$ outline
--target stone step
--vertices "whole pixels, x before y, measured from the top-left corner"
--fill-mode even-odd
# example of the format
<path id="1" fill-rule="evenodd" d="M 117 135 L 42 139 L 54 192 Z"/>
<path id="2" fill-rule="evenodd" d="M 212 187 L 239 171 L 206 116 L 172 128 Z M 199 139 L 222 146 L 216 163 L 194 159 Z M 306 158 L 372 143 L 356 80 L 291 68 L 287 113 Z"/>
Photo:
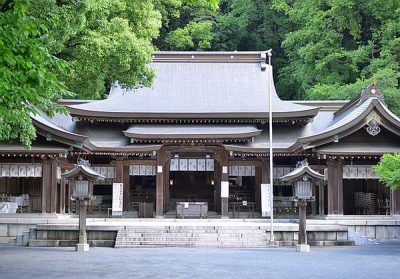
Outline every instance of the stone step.
<path id="1" fill-rule="evenodd" d="M 3 237 L 4 236 L 0 237 L 0 246 L 14 246 L 16 242 L 16 237 L 11 237 L 5 236 Z"/>
<path id="2" fill-rule="evenodd" d="M 220 240 L 214 239 L 215 240 L 207 239 L 167 239 L 159 238 L 157 239 L 146 239 L 128 240 L 116 241 L 117 244 L 122 243 L 127 243 L 146 242 L 150 242 L 154 243 L 159 242 L 182 243 L 190 242 L 191 243 L 224 243 L 228 242 L 233 243 L 263 243 L 267 241 L 266 239 L 262 240 L 258 240 L 244 239 L 224 239 Z"/>
<path id="3" fill-rule="evenodd" d="M 150 229 L 155 230 L 159 229 L 161 230 L 165 229 L 170 230 L 177 229 L 177 230 L 181 229 L 186 230 L 201 230 L 205 229 L 220 230 L 250 230 L 269 229 L 265 227 L 253 226 L 201 226 L 182 226 L 184 225 L 178 226 L 159 226 L 155 225 L 153 226 L 126 226 L 121 229 L 129 230 L 133 229 L 134 230 L 138 230 L 143 229 L 147 230 Z"/>
<path id="4" fill-rule="evenodd" d="M 163 230 L 153 229 L 149 229 L 143 230 L 145 229 L 137 230 L 126 230 L 122 229 L 124 230 L 119 230 L 119 232 L 124 233 L 130 234 L 133 233 L 217 233 L 224 234 L 237 233 L 246 234 L 250 233 L 257 234 L 266 233 L 266 231 L 264 230 L 233 230 L 235 229 L 229 230 L 207 230 L 201 229 L 195 230 L 191 229 L 185 230 L 186 229 L 177 230 L 167 229 Z"/>
<path id="5" fill-rule="evenodd" d="M 269 247 L 268 242 L 262 243 L 251 243 L 244 242 L 246 243 L 236 242 L 206 242 L 202 243 L 194 242 L 183 242 L 175 243 L 158 241 L 160 242 L 139 242 L 121 243 L 117 243 L 114 248 L 126 248 L 149 247 Z"/>
<path id="6" fill-rule="evenodd" d="M 74 240 L 40 240 L 34 239 L 29 241 L 29 246 L 32 247 L 72 247 L 75 245 L 76 241 Z"/>
<path id="7" fill-rule="evenodd" d="M 232 241 L 220 242 L 216 241 L 212 242 L 208 241 L 201 242 L 193 241 L 163 241 L 159 240 L 161 241 L 137 241 L 123 242 L 115 244 L 117 246 L 143 245 L 165 245 L 165 244 L 177 246 L 183 245 L 204 246 L 216 246 L 220 245 L 231 246 L 264 246 L 268 244 L 267 241 L 261 242 L 256 242 L 248 241 L 242 242 Z"/>
<path id="8" fill-rule="evenodd" d="M 126 227 L 119 230 L 116 239 L 115 248 L 154 247 L 243 247 L 267 247 L 268 245 L 266 229 L 256 226 L 163 226 L 159 227 Z"/>
<path id="9" fill-rule="evenodd" d="M 29 242 L 29 246 L 32 247 L 74 247 L 77 242 L 76 240 L 45 240 L 31 239 Z M 115 241 L 111 240 L 89 240 L 88 242 L 90 246 L 95 247 L 114 247 L 115 245 Z"/>
<path id="10" fill-rule="evenodd" d="M 141 233 L 130 233 L 120 232 L 119 231 L 118 236 L 125 237 L 148 237 L 164 235 L 170 235 L 186 237 L 185 236 L 191 237 L 208 236 L 233 237 L 241 237 L 245 236 L 250 237 L 259 237 L 264 236 L 267 234 L 265 232 L 239 233 L 212 233 L 206 232 L 202 233 L 198 232 L 194 233 L 187 233 L 183 232 L 175 233 L 159 233 L 155 232 Z"/>
<path id="11" fill-rule="evenodd" d="M 308 244 L 311 246 L 353 246 L 355 245 L 354 241 L 346 240 L 333 241 L 327 240 L 323 240 L 325 241 L 308 241 Z M 279 246 L 295 246 L 299 243 L 296 241 L 275 241 L 278 247 Z"/>

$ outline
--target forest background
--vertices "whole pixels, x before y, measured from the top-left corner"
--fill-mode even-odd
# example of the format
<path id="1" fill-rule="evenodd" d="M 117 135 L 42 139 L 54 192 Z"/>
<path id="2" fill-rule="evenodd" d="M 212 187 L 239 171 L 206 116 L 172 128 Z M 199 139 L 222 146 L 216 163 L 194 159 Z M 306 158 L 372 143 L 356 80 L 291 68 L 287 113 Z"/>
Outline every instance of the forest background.
<path id="1" fill-rule="evenodd" d="M 99 99 L 106 97 L 112 82 L 116 80 L 130 88 L 138 84 L 150 86 L 155 74 L 147 65 L 151 60 L 152 53 L 157 50 L 266 50 L 272 48 L 275 80 L 278 94 L 284 100 L 313 99 L 320 100 L 349 99 L 358 94 L 371 83 L 376 83 L 385 93 L 385 99 L 391 110 L 400 116 L 399 64 L 400 60 L 400 0 L 187 0 L 0 0 L 0 140 L 18 139 L 28 148 L 35 137 L 35 131 L 29 115 L 42 111 L 51 116 L 63 109 L 53 101 L 60 98 Z"/>

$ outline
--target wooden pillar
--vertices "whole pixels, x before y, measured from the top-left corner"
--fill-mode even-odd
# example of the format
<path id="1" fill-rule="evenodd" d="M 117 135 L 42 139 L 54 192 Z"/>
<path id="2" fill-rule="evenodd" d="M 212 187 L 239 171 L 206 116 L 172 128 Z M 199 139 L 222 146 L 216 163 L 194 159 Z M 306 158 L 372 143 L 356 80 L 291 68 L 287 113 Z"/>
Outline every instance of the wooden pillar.
<path id="1" fill-rule="evenodd" d="M 221 212 L 221 198 L 220 200 L 221 192 L 221 173 L 222 173 L 221 169 L 221 165 L 219 161 L 215 161 L 215 163 L 214 168 L 215 166 L 214 175 L 214 210 L 219 213 Z"/>
<path id="2" fill-rule="evenodd" d="M 49 190 L 49 186 L 51 183 L 51 166 L 47 160 L 44 160 L 42 166 L 42 207 L 42 213 L 46 213 L 48 212 L 47 207 L 48 209 L 48 202 L 47 202 L 50 195 Z"/>
<path id="3" fill-rule="evenodd" d="M 343 215 L 343 177 L 342 162 L 334 160 L 328 160 L 327 164 L 328 166 L 328 215 Z"/>
<path id="4" fill-rule="evenodd" d="M 169 160 L 166 160 L 164 163 L 163 167 L 164 175 L 164 212 L 168 212 L 169 208 L 170 187 L 169 182 L 170 177 L 170 173 Z"/>
<path id="5" fill-rule="evenodd" d="M 51 167 L 51 183 L 49 188 L 50 194 L 50 213 L 56 213 L 57 207 L 57 162 L 55 159 L 51 159 L 50 161 Z"/>
<path id="6" fill-rule="evenodd" d="M 393 215 L 400 215 L 400 189 L 396 189 L 398 190 L 391 191 L 390 198 L 390 214 Z"/>
<path id="7" fill-rule="evenodd" d="M 72 212 L 72 202 L 71 198 L 72 194 L 72 185 L 74 185 L 70 182 L 68 182 L 68 191 L 67 195 L 68 199 L 67 198 L 68 204 L 68 211 L 67 211 L 70 215 Z"/>
<path id="8" fill-rule="evenodd" d="M 310 202 L 311 204 L 311 213 L 312 215 L 316 215 L 317 210 L 317 206 L 316 199 L 315 199 Z M 316 187 L 318 187 L 317 185 L 313 183 L 312 188 L 312 196 L 316 197 Z"/>
<path id="9" fill-rule="evenodd" d="M 324 215 L 325 213 L 325 206 L 324 208 L 325 202 L 325 189 L 324 182 L 320 182 L 318 183 L 319 185 L 319 215 Z"/>
<path id="10" fill-rule="evenodd" d="M 229 160 L 228 154 L 226 151 L 222 151 L 221 158 L 220 156 L 220 161 L 221 169 L 220 167 L 221 175 L 221 186 L 223 182 L 228 184 L 229 185 Z M 221 197 L 221 218 L 229 218 L 228 211 L 229 210 L 228 206 L 228 201 L 229 197 L 226 197 Z M 229 186 L 228 187 L 228 191 L 230 191 L 229 190 Z M 229 196 L 229 192 L 228 193 L 228 196 Z"/>
<path id="11" fill-rule="evenodd" d="M 66 192 L 66 180 L 63 178 L 61 178 L 60 193 L 60 213 L 63 214 L 66 212 L 65 210 L 66 204 L 65 206 Z"/>
<path id="12" fill-rule="evenodd" d="M 255 209 L 261 212 L 261 193 L 262 175 L 262 167 L 256 167 L 255 170 L 255 200 L 256 206 L 255 204 Z"/>
<path id="13" fill-rule="evenodd" d="M 159 150 L 157 153 L 156 177 L 156 218 L 161 218 L 163 217 L 164 207 L 164 164 L 163 155 L 164 155 L 162 150 Z"/>
<path id="14" fill-rule="evenodd" d="M 123 209 L 126 210 L 129 208 L 130 200 L 130 179 L 129 170 L 129 166 L 123 166 Z"/>

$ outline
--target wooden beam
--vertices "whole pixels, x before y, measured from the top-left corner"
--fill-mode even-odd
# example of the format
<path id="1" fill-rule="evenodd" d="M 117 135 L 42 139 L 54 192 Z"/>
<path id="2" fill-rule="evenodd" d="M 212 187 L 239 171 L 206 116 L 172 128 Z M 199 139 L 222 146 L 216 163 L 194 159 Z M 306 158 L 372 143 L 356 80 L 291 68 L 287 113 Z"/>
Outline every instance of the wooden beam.
<path id="1" fill-rule="evenodd" d="M 241 160 L 229 160 L 229 165 L 232 166 L 251 166 L 260 167 L 264 164 L 266 164 L 266 162 L 259 161 Z"/>
<path id="2" fill-rule="evenodd" d="M 123 164 L 124 166 L 135 165 L 148 165 L 155 166 L 157 162 L 154 160 L 145 159 L 143 160 L 123 160 Z"/>

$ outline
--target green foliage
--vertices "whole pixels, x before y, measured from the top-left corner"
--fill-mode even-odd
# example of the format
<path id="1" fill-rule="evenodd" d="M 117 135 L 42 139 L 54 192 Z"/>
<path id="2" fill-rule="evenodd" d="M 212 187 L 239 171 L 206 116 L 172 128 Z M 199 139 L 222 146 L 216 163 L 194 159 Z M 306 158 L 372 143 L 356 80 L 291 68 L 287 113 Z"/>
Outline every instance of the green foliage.
<path id="1" fill-rule="evenodd" d="M 155 41 L 155 45 L 162 50 L 206 50 L 211 48 L 214 37 L 213 33 L 213 29 L 215 25 L 215 20 L 217 13 L 216 9 L 217 7 L 218 1 L 206 1 L 202 0 L 196 1 L 174 1 L 172 6 L 171 4 L 171 0 L 161 1 L 161 9 L 163 12 L 163 26 L 160 33 L 160 37 Z"/>
<path id="2" fill-rule="evenodd" d="M 47 37 L 46 44 L 52 54 L 69 62 L 68 72 L 60 77 L 70 91 L 76 94 L 78 98 L 98 99 L 103 97 L 107 94 L 112 82 L 117 80 L 122 84 L 130 88 L 137 84 L 150 85 L 155 73 L 145 65 L 151 61 L 151 56 L 154 50 L 152 40 L 158 36 L 161 25 L 161 15 L 154 7 L 152 0 L 82 0 L 68 1 L 46 0 L 35 0 L 29 7 L 31 14 L 37 18 L 46 19 L 49 31 Z"/>
<path id="3" fill-rule="evenodd" d="M 34 19 L 28 15 L 26 1 L 17 0 L 3 2 L 1 6 L 0 31 L 0 141 L 7 141 L 18 138 L 25 146 L 30 147 L 32 140 L 36 137 L 34 128 L 31 122 L 30 115 L 35 114 L 40 110 L 51 116 L 62 109 L 51 101 L 61 95 L 65 88 L 58 79 L 58 75 L 65 73 L 66 63 L 56 58 L 49 53 L 48 49 L 44 47 L 43 38 L 47 32 L 44 22 Z"/>
<path id="4" fill-rule="evenodd" d="M 282 75 L 290 76 L 297 91 L 291 94 L 294 98 L 317 99 L 337 99 L 350 98 L 359 93 L 361 89 L 374 82 L 380 86 L 387 95 L 387 102 L 393 111 L 400 114 L 400 106 L 394 95 L 399 96 L 400 92 L 398 86 L 400 59 L 399 53 L 400 47 L 400 1 L 394 0 L 383 1 L 373 0 L 328 0 L 323 1 L 315 0 L 296 1 L 288 0 L 274 1 L 274 8 L 286 13 L 293 29 L 286 34 L 282 45 L 288 57 L 287 63 L 281 71 Z"/>
<path id="5" fill-rule="evenodd" d="M 179 28 L 169 33 L 165 39 L 166 46 L 167 44 L 170 49 L 179 50 L 203 50 L 211 48 L 211 42 L 213 38 L 212 31 L 213 22 L 206 21 L 204 22 L 192 22 L 187 25 L 183 28 Z"/>
<path id="6" fill-rule="evenodd" d="M 379 176 L 380 177 L 380 181 L 384 183 L 384 184 L 392 190 L 394 190 L 400 188 L 400 153 L 395 153 L 397 154 L 384 154 L 381 159 L 379 163 L 373 169 Z"/>
<path id="7" fill-rule="evenodd" d="M 284 11 L 274 9 L 272 1 L 258 0 L 220 0 L 220 10 L 216 21 L 217 21 L 214 31 L 214 38 L 212 50 L 262 50 L 273 49 L 273 55 L 274 73 L 280 72 L 283 67 L 287 65 L 287 57 L 281 46 L 283 39 L 284 41 L 285 34 L 289 32 L 291 26 L 289 20 Z M 278 92 L 282 98 L 287 99 L 291 97 L 292 78 L 282 74 L 275 77 Z"/>
<path id="8" fill-rule="evenodd" d="M 189 5 L 198 6 L 209 7 L 215 10 L 219 8 L 218 7 L 219 0 L 183 0 L 182 3 L 189 4 Z"/>

